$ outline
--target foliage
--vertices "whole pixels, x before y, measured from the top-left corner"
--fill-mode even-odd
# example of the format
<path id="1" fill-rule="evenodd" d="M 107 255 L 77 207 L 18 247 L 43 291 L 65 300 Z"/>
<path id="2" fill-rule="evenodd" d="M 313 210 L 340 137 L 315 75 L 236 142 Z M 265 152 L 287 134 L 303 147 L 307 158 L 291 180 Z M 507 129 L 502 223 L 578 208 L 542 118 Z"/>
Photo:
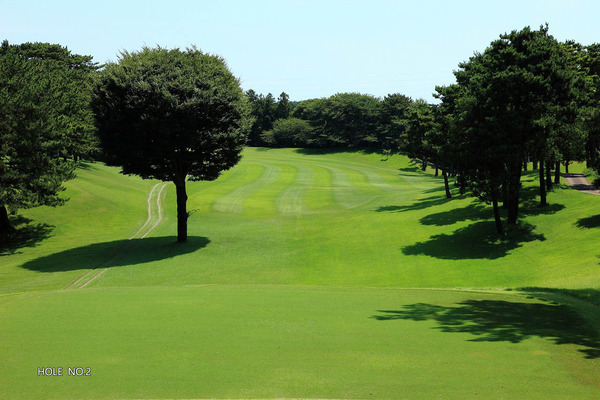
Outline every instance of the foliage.
<path id="1" fill-rule="evenodd" d="M 215 180 L 223 170 L 229 169 L 239 161 L 241 150 L 245 142 L 249 123 L 247 103 L 238 81 L 227 68 L 222 57 L 205 54 L 195 48 L 190 48 L 185 51 L 145 47 L 139 52 L 122 52 L 118 63 L 108 64 L 102 73 L 92 102 L 99 134 L 108 165 L 121 166 L 123 174 L 134 174 L 146 179 L 155 179 L 174 182 L 177 188 L 178 206 L 178 241 L 185 241 L 187 236 L 187 220 L 185 184 L 186 180 Z"/>
<path id="2" fill-rule="evenodd" d="M 285 119 L 279 119 L 274 122 L 272 130 L 265 132 L 261 135 L 263 142 L 272 147 L 305 147 L 308 145 L 308 141 L 312 133 L 312 129 L 309 123 L 304 120 L 296 118 L 289 118 Z"/>
<path id="3" fill-rule="evenodd" d="M 377 112 L 377 131 L 378 141 L 384 149 L 397 149 L 403 147 L 406 133 L 406 125 L 405 123 L 408 119 L 408 113 L 413 103 L 410 97 L 398 93 L 386 95 L 379 104 Z"/>
<path id="4" fill-rule="evenodd" d="M 289 96 L 284 92 L 282 92 L 276 102 L 271 92 L 266 95 L 258 94 L 251 89 L 246 92 L 246 96 L 250 104 L 251 111 L 251 115 L 253 119 L 249 134 L 248 144 L 252 146 L 257 146 L 265 144 L 262 137 L 264 133 L 271 130 L 275 121 L 279 119 L 284 119 L 290 116 L 292 106 L 289 100 Z"/>
<path id="5" fill-rule="evenodd" d="M 465 167 L 470 171 L 471 182 L 476 183 L 484 197 L 497 202 L 502 184 L 507 194 L 509 224 L 516 224 L 518 214 L 522 164 L 528 151 L 535 151 L 537 159 L 543 160 L 550 156 L 552 145 L 552 136 L 562 129 L 568 129 L 574 123 L 572 110 L 574 73 L 569 69 L 566 54 L 557 41 L 549 35 L 547 26 L 537 31 L 528 28 L 502 35 L 482 53 L 477 53 L 466 62 L 461 63 L 455 74 L 459 88 L 458 95 L 448 99 L 453 105 L 446 108 L 454 110 L 451 117 L 454 128 L 465 133 L 468 145 L 464 146 Z M 444 90 L 440 94 L 444 102 Z"/>
<path id="6" fill-rule="evenodd" d="M 357 148 L 373 146 L 377 144 L 377 115 L 379 103 L 378 99 L 370 95 L 355 93 L 339 93 L 328 98 L 320 99 L 313 99 L 302 102 L 294 109 L 292 116 L 309 122 L 313 129 L 313 136 L 307 141 L 311 147 L 328 147 Z"/>
<path id="7" fill-rule="evenodd" d="M 405 113 L 405 117 L 402 121 L 404 128 L 404 134 L 401 138 L 401 142 L 400 149 L 407 155 L 413 159 L 417 159 L 422 160 L 422 170 L 425 170 L 428 160 L 433 154 L 432 140 L 435 136 L 436 132 L 436 122 L 434 119 L 434 108 L 423 100 L 420 99 L 411 103 Z"/>
<path id="8" fill-rule="evenodd" d="M 45 205 L 54 206 L 62 204 L 65 200 L 59 197 L 63 182 L 74 177 L 74 163 L 67 160 L 68 156 L 90 155 L 94 148 L 93 126 L 89 104 L 91 73 L 95 68 L 90 57 L 71 54 L 65 47 L 43 43 L 27 43 L 20 45 L 11 45 L 5 40 L 0 49 L 0 231 L 5 232 L 9 229 L 5 206 L 15 213 L 17 209 Z"/>

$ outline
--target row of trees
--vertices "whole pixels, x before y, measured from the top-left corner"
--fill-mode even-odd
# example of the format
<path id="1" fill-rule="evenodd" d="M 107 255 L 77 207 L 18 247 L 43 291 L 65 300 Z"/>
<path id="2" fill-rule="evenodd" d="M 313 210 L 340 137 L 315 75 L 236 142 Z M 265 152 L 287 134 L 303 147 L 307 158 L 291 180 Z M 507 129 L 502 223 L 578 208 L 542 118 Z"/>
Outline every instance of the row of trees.
<path id="1" fill-rule="evenodd" d="M 502 35 L 481 53 L 477 53 L 455 70 L 456 84 L 436 87 L 435 97 L 440 100 L 440 104 L 429 104 L 423 100 L 413 100 L 401 94 L 391 94 L 382 99 L 359 93 L 341 93 L 328 98 L 305 100 L 296 105 L 288 118 L 276 120 L 271 129 L 263 131 L 261 137 L 266 145 L 278 147 L 328 147 L 359 148 L 372 147 L 399 151 L 420 162 L 424 170 L 429 163 L 442 170 L 447 196 L 451 196 L 448 181 L 448 174 L 455 175 L 462 194 L 469 186 L 475 196 L 492 204 L 498 233 L 504 232 L 499 212 L 500 202 L 507 210 L 507 222 L 510 227 L 518 222 L 522 172 L 531 160 L 538 170 L 540 205 L 547 205 L 546 195 L 553 182 L 559 183 L 561 164 L 568 170 L 570 162 L 587 160 L 588 167 L 600 168 L 600 45 L 583 46 L 571 41 L 561 43 L 551 36 L 546 25 L 537 30 L 528 28 Z"/>
<path id="2" fill-rule="evenodd" d="M 283 91 L 276 100 L 270 92 L 266 95 L 258 94 L 250 88 L 245 94 L 250 104 L 251 114 L 253 120 L 249 134 L 248 141 L 248 145 L 253 146 L 260 146 L 266 144 L 261 136 L 264 132 L 269 131 L 273 128 L 274 123 L 279 120 L 287 119 L 296 103 L 289 100 L 289 96 Z"/>
<path id="3" fill-rule="evenodd" d="M 353 93 L 339 93 L 327 98 L 311 99 L 296 103 L 287 118 L 276 119 L 268 129 L 263 129 L 260 133 L 261 145 L 277 147 L 317 147 L 321 148 L 334 147 L 356 148 L 373 147 L 381 147 L 388 148 L 399 145 L 403 138 L 406 127 L 407 120 L 413 107 L 419 107 L 423 101 L 414 102 L 408 97 L 401 94 L 393 94 L 386 96 L 383 100 L 367 94 Z"/>
<path id="4" fill-rule="evenodd" d="M 432 163 L 443 172 L 447 196 L 451 196 L 447 175 L 456 175 L 463 194 L 468 185 L 476 196 L 492 204 L 498 231 L 503 232 L 498 203 L 508 208 L 508 226 L 518 223 L 522 171 L 531 159 L 539 166 L 541 206 L 546 204 L 546 190 L 552 185 L 551 167 L 558 176 L 560 165 L 586 159 L 589 165 L 598 167 L 600 142 L 600 45 L 582 46 L 573 42 L 560 43 L 550 35 L 546 25 L 538 30 L 528 28 L 502 35 L 487 48 L 459 65 L 455 84 L 435 88 L 439 104 L 434 105 L 399 94 L 391 94 L 382 99 L 360 93 L 340 93 L 327 98 L 290 102 L 287 94 L 262 96 L 251 90 L 245 93 L 219 56 L 206 55 L 193 47 L 184 51 L 146 48 L 136 53 L 122 52 L 119 62 L 99 68 L 90 57 L 72 54 L 60 45 L 36 44 L 9 45 L 5 40 L 0 49 L 0 235 L 10 230 L 8 212 L 39 205 L 57 205 L 63 201 L 58 195 L 65 180 L 72 178 L 76 160 L 81 157 L 100 157 L 109 164 L 122 166 L 124 173 L 174 182 L 177 189 L 178 239 L 184 242 L 187 235 L 186 180 L 211 180 L 238 161 L 243 144 L 276 146 L 357 148 L 374 147 L 402 152 L 421 162 L 423 168 Z"/>
<path id="5" fill-rule="evenodd" d="M 445 167 L 454 166 L 473 189 L 474 194 L 483 200 L 492 203 L 498 233 L 504 233 L 497 204 L 502 201 L 507 209 L 507 225 L 517 224 L 520 200 L 522 171 L 528 160 L 532 159 L 539 164 L 539 184 L 540 206 L 546 206 L 546 190 L 551 187 L 552 179 L 549 173 L 552 166 L 558 174 L 561 164 L 585 158 L 591 165 L 596 162 L 600 108 L 598 78 L 598 62 L 600 54 L 597 46 L 585 47 L 570 42 L 560 43 L 548 33 L 548 27 L 544 26 L 537 30 L 525 29 L 502 35 L 482 53 L 477 53 L 455 71 L 456 84 L 436 88 L 441 104 L 433 110 L 434 122 L 431 127 L 431 135 L 438 138 L 423 149 L 434 155 Z"/>

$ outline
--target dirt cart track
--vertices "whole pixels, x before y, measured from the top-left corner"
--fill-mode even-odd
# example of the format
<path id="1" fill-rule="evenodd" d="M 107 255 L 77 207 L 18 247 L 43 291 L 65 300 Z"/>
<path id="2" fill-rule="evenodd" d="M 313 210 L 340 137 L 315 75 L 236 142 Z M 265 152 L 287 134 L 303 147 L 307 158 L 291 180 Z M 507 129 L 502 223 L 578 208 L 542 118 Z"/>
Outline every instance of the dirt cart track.
<path id="1" fill-rule="evenodd" d="M 566 183 L 573 188 L 582 192 L 596 195 L 600 195 L 600 191 L 596 187 L 592 185 L 588 179 L 584 174 L 576 173 L 570 173 L 568 174 L 563 174 Z"/>
<path id="2" fill-rule="evenodd" d="M 149 193 L 147 200 L 148 217 L 144 224 L 118 249 L 107 260 L 96 267 L 88 271 L 76 280 L 65 287 L 65 289 L 80 289 L 87 286 L 98 278 L 111 267 L 117 265 L 123 258 L 132 253 L 139 244 L 140 240 L 144 239 L 151 231 L 155 229 L 162 220 L 161 196 L 167 184 L 163 183 L 154 185 Z M 154 195 L 156 206 L 156 216 L 152 206 Z M 151 227 L 147 228 L 154 217 L 157 217 L 156 221 Z M 156 189 L 160 186 L 160 189 Z M 155 194 L 158 190 L 158 194 Z"/>

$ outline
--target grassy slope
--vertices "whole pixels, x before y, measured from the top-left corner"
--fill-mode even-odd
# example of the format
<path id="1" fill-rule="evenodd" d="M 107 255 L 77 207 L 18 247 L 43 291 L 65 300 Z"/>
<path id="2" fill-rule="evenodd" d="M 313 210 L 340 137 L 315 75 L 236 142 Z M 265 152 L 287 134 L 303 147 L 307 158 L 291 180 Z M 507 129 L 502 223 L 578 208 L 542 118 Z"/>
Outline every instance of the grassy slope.
<path id="1" fill-rule="evenodd" d="M 469 199 L 444 200 L 440 180 L 420 173 L 397 155 L 384 162 L 375 154 L 344 153 L 305 155 L 289 150 L 247 150 L 243 162 L 214 183 L 189 183 L 189 208 L 197 210 L 190 219 L 190 242 L 182 246 L 172 242 L 175 227 L 173 187 L 167 192 L 166 219 L 132 254 L 84 290 L 59 290 L 98 263 L 142 224 L 146 216 L 145 199 L 153 183 L 117 175 L 113 169 L 93 164 L 68 185 L 71 201 L 63 208 L 27 210 L 26 217 L 55 226 L 51 237 L 11 255 L 0 256 L 0 292 L 28 294 L 0 296 L 0 384 L 14 398 L 60 397 L 85 398 L 199 397 L 443 398 L 485 397 L 528 398 L 597 398 L 600 392 L 599 337 L 572 309 L 515 294 L 428 290 L 399 290 L 390 288 L 496 288 L 536 286 L 577 289 L 600 287 L 595 240 L 600 222 L 594 210 L 599 199 L 562 188 L 552 193 L 547 211 L 526 204 L 524 221 L 530 228 L 511 233 L 508 241 L 496 244 L 490 210 Z M 93 377 L 36 377 L 37 367 L 73 365 L 92 367 Z M 598 329 L 598 307 L 556 296 L 561 303 L 568 301 Z"/>
<path id="2" fill-rule="evenodd" d="M 550 195 L 551 206 L 547 209 L 539 209 L 532 198 L 522 210 L 532 232 L 518 232 L 502 243 L 497 243 L 490 208 L 468 198 L 444 199 L 440 179 L 428 178 L 409 168 L 405 159 L 397 157 L 382 163 L 379 155 L 333 154 L 325 156 L 299 156 L 290 150 L 260 152 L 249 150 L 246 161 L 214 183 L 189 184 L 189 208 L 198 210 L 190 219 L 189 233 L 199 243 L 208 240 L 210 244 L 197 253 L 190 253 L 166 260 L 157 254 L 157 261 L 136 265 L 126 269 L 114 269 L 109 276 L 98 282 L 98 286 L 228 283 L 289 284 L 401 287 L 502 287 L 541 286 L 580 288 L 600 286 L 594 217 L 597 198 L 561 188 Z M 155 236 L 171 236 L 175 230 L 174 207 L 175 192 L 171 186 L 166 198 L 170 218 L 156 231 Z M 295 194 L 299 206 L 287 197 L 302 177 L 302 167 L 312 171 L 311 182 Z M 379 180 L 377 186 L 364 184 L 369 177 Z M 534 184 L 532 176 L 524 180 Z M 152 268 L 152 275 L 142 272 Z M 525 191 L 531 196 L 533 187 Z"/>

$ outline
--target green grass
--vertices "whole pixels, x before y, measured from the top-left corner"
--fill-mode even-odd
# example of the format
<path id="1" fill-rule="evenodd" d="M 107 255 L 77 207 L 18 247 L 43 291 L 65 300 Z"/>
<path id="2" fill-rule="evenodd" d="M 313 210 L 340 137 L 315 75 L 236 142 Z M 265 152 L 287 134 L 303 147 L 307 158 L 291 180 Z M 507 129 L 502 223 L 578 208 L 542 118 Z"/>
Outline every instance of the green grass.
<path id="1" fill-rule="evenodd" d="M 71 199 L 65 207 L 26 210 L 16 222 L 31 235 L 25 246 L 6 249 L 0 257 L 0 386 L 9 398 L 565 398 L 594 399 L 600 397 L 600 280 L 597 239 L 600 224 L 599 197 L 580 193 L 561 185 L 549 195 L 550 207 L 538 208 L 535 197 L 535 170 L 525 175 L 521 225 L 500 241 L 496 235 L 490 207 L 463 196 L 445 200 L 441 179 L 421 171 L 397 154 L 384 161 L 377 153 L 247 149 L 241 163 L 214 182 L 188 182 L 190 242 L 176 244 L 175 193 L 171 184 L 166 191 L 164 220 L 148 237 L 131 246 L 133 250 L 84 289 L 64 289 L 76 279 L 103 264 L 146 221 L 146 196 L 155 183 L 119 175 L 115 169 L 87 163 L 65 193 Z M 91 367 L 92 377 L 37 377 L 37 367 Z"/>

